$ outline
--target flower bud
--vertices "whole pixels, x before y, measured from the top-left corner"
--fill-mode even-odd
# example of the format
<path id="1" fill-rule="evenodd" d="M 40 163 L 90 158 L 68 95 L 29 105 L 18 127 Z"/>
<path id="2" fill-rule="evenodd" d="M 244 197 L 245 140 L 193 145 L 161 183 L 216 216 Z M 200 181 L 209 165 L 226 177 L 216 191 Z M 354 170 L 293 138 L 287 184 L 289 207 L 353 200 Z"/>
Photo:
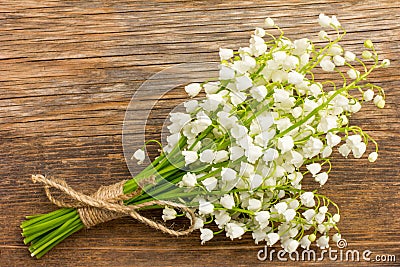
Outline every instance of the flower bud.
<path id="1" fill-rule="evenodd" d="M 332 220 L 336 223 L 340 221 L 340 215 L 338 214 L 334 214 L 332 218 Z"/>
<path id="2" fill-rule="evenodd" d="M 367 40 L 364 42 L 364 46 L 367 48 L 372 49 L 374 46 L 371 40 L 367 39 L 369 40 Z"/>
<path id="3" fill-rule="evenodd" d="M 376 161 L 378 157 L 378 153 L 377 152 L 373 152 L 369 154 L 368 158 L 369 162 L 374 162 Z"/>
<path id="4" fill-rule="evenodd" d="M 366 50 L 362 52 L 362 56 L 364 59 L 368 59 L 372 58 L 372 53 L 369 51 Z"/>
<path id="5" fill-rule="evenodd" d="M 311 242 L 314 242 L 316 239 L 316 235 L 314 234 L 310 234 L 308 238 Z"/>
<path id="6" fill-rule="evenodd" d="M 329 37 L 327 33 L 328 32 L 326 32 L 322 30 L 321 30 L 318 35 L 318 36 L 320 40 L 324 40 L 329 39 Z"/>
<path id="7" fill-rule="evenodd" d="M 275 24 L 272 18 L 269 17 L 265 19 L 264 24 L 266 27 L 273 27 Z"/>
<path id="8" fill-rule="evenodd" d="M 382 62 L 382 66 L 385 67 L 389 67 L 390 65 L 390 60 L 388 59 L 384 59 Z"/>
<path id="9" fill-rule="evenodd" d="M 379 108 L 384 108 L 385 105 L 385 101 L 381 95 L 376 95 L 374 99 L 374 104 Z"/>

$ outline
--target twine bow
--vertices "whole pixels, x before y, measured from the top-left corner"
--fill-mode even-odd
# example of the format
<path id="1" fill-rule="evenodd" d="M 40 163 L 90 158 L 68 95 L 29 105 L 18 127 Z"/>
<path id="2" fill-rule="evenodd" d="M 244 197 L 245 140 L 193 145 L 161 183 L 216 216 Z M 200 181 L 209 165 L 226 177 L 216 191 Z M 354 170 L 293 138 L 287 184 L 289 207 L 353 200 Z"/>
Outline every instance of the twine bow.
<path id="1" fill-rule="evenodd" d="M 89 228 L 101 223 L 125 216 L 129 216 L 151 227 L 173 236 L 182 236 L 191 233 L 194 229 L 194 225 L 196 217 L 193 211 L 184 205 L 168 201 L 156 200 L 140 204 L 130 205 L 124 205 L 122 200 L 127 200 L 139 194 L 142 190 L 140 186 L 137 190 L 130 194 L 126 195 L 123 192 L 123 186 L 126 181 L 122 181 L 113 185 L 100 187 L 93 195 L 89 196 L 76 191 L 69 186 L 65 181 L 52 178 L 47 178 L 42 175 L 32 175 L 32 179 L 34 183 L 39 182 L 45 184 L 45 191 L 48 198 L 52 203 L 60 207 L 77 208 L 81 220 L 85 227 Z M 136 211 L 142 208 L 155 205 L 168 206 L 180 209 L 190 215 L 190 220 L 191 224 L 189 228 L 185 230 L 174 230 L 167 227 L 160 223 L 156 222 L 141 215 Z M 68 204 L 55 198 L 50 192 L 50 188 L 55 188 L 69 196 L 73 200 L 77 201 L 78 205 Z"/>

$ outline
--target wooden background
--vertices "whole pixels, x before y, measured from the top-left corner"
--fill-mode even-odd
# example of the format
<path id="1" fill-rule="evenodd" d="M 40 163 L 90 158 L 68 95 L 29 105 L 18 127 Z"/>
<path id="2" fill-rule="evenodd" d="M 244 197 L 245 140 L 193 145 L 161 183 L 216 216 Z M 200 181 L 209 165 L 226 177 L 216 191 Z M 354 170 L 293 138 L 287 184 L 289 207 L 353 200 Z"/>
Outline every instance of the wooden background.
<path id="1" fill-rule="evenodd" d="M 1 0 L 0 8 L 0 266 L 114 266 L 267 265 L 272 263 L 258 261 L 256 255 L 261 246 L 256 246 L 249 235 L 241 240 L 231 241 L 220 235 L 205 245 L 200 245 L 198 231 L 184 238 L 172 238 L 127 218 L 113 221 L 87 231 L 81 231 L 61 244 L 39 261 L 30 257 L 27 248 L 22 242 L 19 225 L 25 215 L 52 211 L 55 207 L 48 202 L 41 187 L 31 182 L 30 175 L 34 173 L 47 174 L 64 179 L 74 187 L 92 193 L 98 186 L 113 183 L 130 176 L 124 159 L 121 142 L 121 130 L 126 108 L 135 90 L 151 75 L 177 63 L 192 62 L 217 61 L 219 46 L 234 48 L 246 45 L 252 29 L 261 25 L 265 17 L 272 16 L 290 38 L 307 37 L 314 39 L 319 30 L 315 20 L 319 13 L 336 14 L 349 33 L 344 42 L 349 49 L 361 53 L 363 39 L 372 38 L 383 58 L 390 58 L 393 64 L 390 68 L 376 72 L 371 78 L 387 91 L 387 107 L 383 110 L 377 110 L 370 104 L 352 118 L 353 123 L 361 126 L 380 143 L 380 158 L 375 164 L 369 164 L 367 160 L 346 160 L 336 155 L 330 180 L 321 191 L 329 196 L 340 205 L 342 212 L 341 230 L 351 249 L 371 250 L 374 254 L 396 254 L 397 262 L 388 266 L 400 265 L 400 197 L 399 193 L 400 131 L 400 77 L 399 73 L 400 5 L 398 1 L 341 1 L 337 0 L 311 1 L 154 1 L 63 1 Z M 162 100 L 147 132 L 147 138 L 157 138 L 160 126 L 168 111 L 186 97 L 181 89 Z M 346 264 L 350 266 L 367 266 L 365 262 Z M 326 266 L 342 264 L 325 261 Z M 323 265 L 317 262 L 303 265 Z M 159 214 L 151 212 L 148 216 L 153 217 Z M 288 262 L 288 266 L 301 265 Z M 275 261 L 275 265 L 286 265 Z"/>

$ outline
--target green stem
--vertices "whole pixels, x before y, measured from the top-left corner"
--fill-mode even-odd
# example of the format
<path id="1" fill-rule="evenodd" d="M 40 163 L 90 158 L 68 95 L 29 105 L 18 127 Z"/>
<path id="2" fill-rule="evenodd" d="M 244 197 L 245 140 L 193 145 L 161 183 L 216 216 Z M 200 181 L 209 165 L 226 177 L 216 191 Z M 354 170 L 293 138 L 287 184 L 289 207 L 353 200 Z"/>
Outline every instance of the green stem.
<path id="1" fill-rule="evenodd" d="M 35 257 L 40 258 L 44 255 L 55 246 L 61 242 L 67 237 L 83 228 L 83 225 L 79 219 L 79 217 L 72 219 L 63 225 L 65 227 L 60 227 L 52 236 L 52 238 L 45 243 L 43 244 L 30 255 L 32 256 L 37 256 Z"/>
<path id="2" fill-rule="evenodd" d="M 49 213 L 47 214 L 41 214 L 35 215 L 34 214 L 33 219 L 28 218 L 33 216 L 28 216 L 25 218 L 29 219 L 29 220 L 22 222 L 20 227 L 24 229 L 25 228 L 31 225 L 35 224 L 39 222 L 46 222 L 64 215 L 65 214 L 69 213 L 70 211 L 74 209 L 68 208 L 64 208 Z"/>
<path id="3" fill-rule="evenodd" d="M 71 212 L 43 223 L 33 225 L 23 228 L 23 232 L 24 236 L 27 236 L 39 232 L 37 231 L 42 231 L 45 229 L 51 230 L 52 229 L 57 227 L 62 224 L 63 224 L 64 221 L 69 219 L 75 216 L 77 214 L 75 213 L 71 213 Z"/>

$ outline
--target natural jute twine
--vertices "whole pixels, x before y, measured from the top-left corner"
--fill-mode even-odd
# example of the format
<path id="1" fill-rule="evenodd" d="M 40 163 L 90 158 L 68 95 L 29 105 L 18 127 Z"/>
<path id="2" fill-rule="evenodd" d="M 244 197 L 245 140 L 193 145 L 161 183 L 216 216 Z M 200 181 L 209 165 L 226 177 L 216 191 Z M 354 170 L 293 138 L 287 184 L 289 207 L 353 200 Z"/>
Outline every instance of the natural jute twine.
<path id="1" fill-rule="evenodd" d="M 65 181 L 53 178 L 48 178 L 42 175 L 32 175 L 32 179 L 34 183 L 39 182 L 45 184 L 45 191 L 48 198 L 52 203 L 60 207 L 71 207 L 76 208 L 85 227 L 89 228 L 101 223 L 125 216 L 129 216 L 149 226 L 171 235 L 176 236 L 181 236 L 189 234 L 194 230 L 195 216 L 194 212 L 186 206 L 169 201 L 155 200 L 141 204 L 129 205 L 124 205 L 123 201 L 133 197 L 141 192 L 143 185 L 139 185 L 139 189 L 128 195 L 123 194 L 123 187 L 126 181 L 122 181 L 113 185 L 100 187 L 93 195 L 89 196 L 76 191 L 69 186 Z M 160 223 L 156 222 L 141 215 L 136 211 L 142 208 L 155 205 L 168 206 L 180 209 L 190 215 L 190 220 L 191 224 L 189 228 L 185 230 L 174 230 L 167 227 Z M 77 202 L 77 204 L 68 204 L 55 198 L 50 192 L 50 188 L 54 188 L 59 190 Z"/>

